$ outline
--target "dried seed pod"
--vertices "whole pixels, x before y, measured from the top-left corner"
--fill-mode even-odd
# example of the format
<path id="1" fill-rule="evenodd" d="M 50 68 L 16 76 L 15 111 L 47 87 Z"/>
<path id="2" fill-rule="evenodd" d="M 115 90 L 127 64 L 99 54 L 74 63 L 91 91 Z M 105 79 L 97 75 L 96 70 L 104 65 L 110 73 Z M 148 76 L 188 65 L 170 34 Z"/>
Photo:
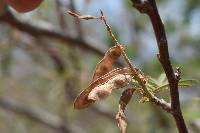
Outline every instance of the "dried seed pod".
<path id="1" fill-rule="evenodd" d="M 90 99 L 88 99 L 88 96 L 92 90 L 96 87 L 104 84 L 114 77 L 119 74 L 130 75 L 131 75 L 131 71 L 130 68 L 123 68 L 121 69 L 117 68 L 102 76 L 97 79 L 90 84 L 89 87 L 82 91 L 75 100 L 74 104 L 74 108 L 79 109 L 85 108 L 87 107 L 94 102 L 95 102 L 94 100 Z"/>
<path id="2" fill-rule="evenodd" d="M 112 91 L 112 90 L 116 89 L 121 88 L 128 85 L 131 81 L 132 80 L 132 76 L 129 74 L 118 74 L 112 77 L 105 83 L 95 87 L 89 94 L 88 97 L 89 100 L 93 100 L 96 101 L 104 98 L 108 96 Z"/>
<path id="3" fill-rule="evenodd" d="M 130 89 L 125 89 L 127 90 L 123 91 L 121 98 L 120 96 L 119 106 L 119 109 L 117 115 L 116 113 L 116 118 L 118 126 L 120 130 L 120 133 L 125 133 L 126 131 L 127 124 L 125 112 L 125 109 L 130 100 L 131 100 L 132 96 L 136 89 L 128 88 Z"/>
<path id="4" fill-rule="evenodd" d="M 97 65 L 95 69 L 95 70 L 92 81 L 93 81 L 109 72 L 110 70 L 111 72 L 112 68 L 113 65 L 121 55 L 122 53 L 123 45 L 118 45 L 120 46 L 115 46 L 111 48 L 106 52 L 104 57 L 103 58 Z"/>

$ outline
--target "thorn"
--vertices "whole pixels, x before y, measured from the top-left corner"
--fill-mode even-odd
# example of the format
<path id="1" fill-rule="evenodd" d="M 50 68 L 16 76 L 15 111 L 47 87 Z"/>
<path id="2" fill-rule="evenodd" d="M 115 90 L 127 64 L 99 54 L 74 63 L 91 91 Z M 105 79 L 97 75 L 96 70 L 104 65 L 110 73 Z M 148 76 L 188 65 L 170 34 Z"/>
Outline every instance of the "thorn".
<path id="1" fill-rule="evenodd" d="M 103 12 L 100 8 L 101 15 L 104 16 Z"/>

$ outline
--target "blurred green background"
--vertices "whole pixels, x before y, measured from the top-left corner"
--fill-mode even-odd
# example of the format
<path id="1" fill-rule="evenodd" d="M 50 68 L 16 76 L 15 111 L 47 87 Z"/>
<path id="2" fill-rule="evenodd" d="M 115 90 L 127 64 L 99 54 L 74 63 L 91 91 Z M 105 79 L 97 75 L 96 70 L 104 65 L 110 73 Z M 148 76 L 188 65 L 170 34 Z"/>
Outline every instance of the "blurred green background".
<path id="1" fill-rule="evenodd" d="M 115 91 L 107 98 L 86 109 L 78 111 L 73 109 L 73 100 L 81 91 L 87 87 L 90 82 L 95 65 L 101 58 L 99 54 L 78 47 L 81 43 L 73 47 L 66 41 L 61 41 L 52 37 L 32 35 L 19 31 L 7 22 L 0 19 L 0 133 L 42 133 L 46 132 L 51 133 L 63 132 L 82 133 L 114 133 L 119 132 L 115 118 L 118 107 L 118 101 L 122 91 Z M 102 23 L 96 20 L 88 21 L 79 21 L 68 15 L 65 11 L 74 9 L 79 13 L 99 16 L 102 8 L 109 23 L 120 42 L 126 45 L 126 52 L 136 66 L 142 70 L 147 75 L 157 78 L 163 71 L 156 56 L 158 52 L 154 33 L 149 18 L 145 15 L 141 14 L 131 6 L 131 2 L 127 0 L 60 0 L 59 2 L 55 0 L 45 0 L 39 8 L 31 12 L 23 14 L 18 13 L 12 9 L 10 9 L 14 16 L 23 23 L 32 25 L 43 29 L 54 30 L 78 40 L 82 39 L 101 51 L 104 51 L 113 45 Z M 200 0 L 157 0 L 159 11 L 165 27 L 167 35 L 171 60 L 174 68 L 180 66 L 182 73 L 182 77 L 200 80 L 200 9 Z M 127 107 L 126 113 L 128 120 L 127 133 L 173 133 L 177 132 L 175 122 L 171 116 L 159 108 L 150 103 L 138 103 L 140 95 L 135 95 Z M 180 97 L 183 114 L 187 125 L 190 131 L 196 133 L 200 132 L 200 84 L 192 87 L 180 89 Z M 164 91 L 157 96 L 164 98 L 169 102 L 169 91 Z"/>

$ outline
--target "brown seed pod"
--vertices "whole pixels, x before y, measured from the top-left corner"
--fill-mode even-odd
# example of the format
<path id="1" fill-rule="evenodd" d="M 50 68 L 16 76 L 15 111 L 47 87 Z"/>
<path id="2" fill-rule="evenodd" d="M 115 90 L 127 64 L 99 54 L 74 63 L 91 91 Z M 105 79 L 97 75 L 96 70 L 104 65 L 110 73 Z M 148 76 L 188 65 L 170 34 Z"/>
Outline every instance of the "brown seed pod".
<path id="1" fill-rule="evenodd" d="M 75 100 L 74 104 L 74 108 L 76 109 L 80 109 L 88 107 L 89 105 L 95 102 L 95 100 L 93 99 L 88 99 L 88 96 L 90 93 L 94 88 L 104 84 L 108 82 L 108 81 L 114 79 L 112 78 L 119 74 L 130 75 L 131 75 L 131 71 L 130 68 L 123 68 L 121 69 L 117 68 L 102 76 L 97 79 L 90 84 L 89 87 L 82 91 Z"/>
<path id="2" fill-rule="evenodd" d="M 126 133 L 127 122 L 126 119 L 125 110 L 127 105 L 131 99 L 133 94 L 134 93 L 136 89 L 130 88 L 128 89 L 127 89 L 124 91 L 123 92 L 120 98 L 119 105 L 119 109 L 117 115 L 116 113 L 116 118 L 118 126 L 120 130 L 120 133 Z"/>
<path id="3" fill-rule="evenodd" d="M 109 72 L 110 70 L 111 72 L 112 68 L 113 65 L 121 55 L 122 53 L 123 45 L 118 45 L 120 46 L 115 46 L 111 48 L 106 52 L 104 57 L 103 58 L 97 65 L 95 69 L 94 74 L 92 80 L 93 81 Z"/>
<path id="4" fill-rule="evenodd" d="M 108 96 L 112 91 L 112 90 L 125 87 L 126 86 L 131 82 L 132 78 L 133 77 L 129 74 L 118 74 L 112 77 L 105 83 L 97 86 L 89 93 L 88 98 L 89 100 L 93 100 L 95 101 L 100 100 Z"/>

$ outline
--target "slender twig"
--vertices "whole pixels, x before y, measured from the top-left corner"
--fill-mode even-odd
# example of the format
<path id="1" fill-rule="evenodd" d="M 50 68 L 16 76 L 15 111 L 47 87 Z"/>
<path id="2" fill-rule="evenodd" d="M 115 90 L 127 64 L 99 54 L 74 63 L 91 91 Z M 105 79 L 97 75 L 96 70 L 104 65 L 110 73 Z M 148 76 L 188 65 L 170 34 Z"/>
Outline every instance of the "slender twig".
<path id="1" fill-rule="evenodd" d="M 158 58 L 166 74 L 169 84 L 170 88 L 171 104 L 171 112 L 176 122 L 177 127 L 180 133 L 187 133 L 188 131 L 185 123 L 182 114 L 180 106 L 179 94 L 178 89 L 178 84 L 180 77 L 179 73 L 175 74 L 170 61 L 168 49 L 168 44 L 165 32 L 164 26 L 160 17 L 155 0 L 132 0 L 133 4 L 134 7 L 142 13 L 143 13 L 147 14 L 150 18 L 155 34 L 159 51 Z"/>

